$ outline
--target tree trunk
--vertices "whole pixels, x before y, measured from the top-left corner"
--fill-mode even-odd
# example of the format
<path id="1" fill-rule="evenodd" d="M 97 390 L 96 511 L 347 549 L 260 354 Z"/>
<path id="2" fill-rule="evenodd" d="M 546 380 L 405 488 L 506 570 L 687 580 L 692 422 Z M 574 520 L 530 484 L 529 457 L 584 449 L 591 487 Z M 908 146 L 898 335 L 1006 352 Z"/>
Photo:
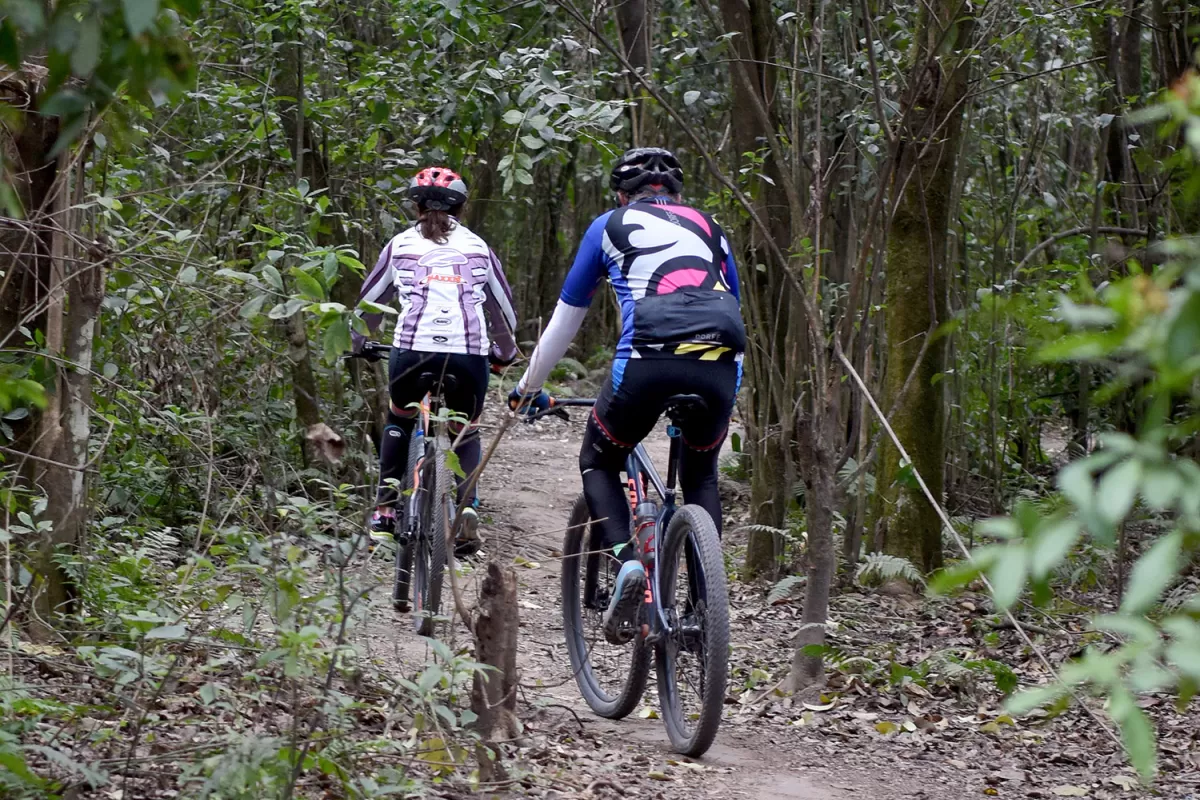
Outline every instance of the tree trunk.
<path id="1" fill-rule="evenodd" d="M 30 631 L 35 638 L 49 639 L 53 632 L 48 628 L 58 615 L 72 611 L 77 592 L 70 575 L 58 563 L 57 554 L 82 549 L 87 522 L 87 492 L 85 473 L 89 453 L 92 355 L 104 292 L 106 251 L 99 242 L 86 253 L 75 252 L 66 233 L 75 229 L 72 215 L 68 210 L 70 195 L 65 174 L 61 174 L 52 219 L 55 237 L 51 270 L 50 299 L 47 317 L 47 350 L 59 357 L 49 405 L 42 415 L 38 439 L 39 473 L 37 481 L 48 500 L 46 518 L 52 526 L 40 541 L 31 566 L 42 582 L 33 599 L 34 618 Z"/>
<path id="2" fill-rule="evenodd" d="M 652 33 L 654 14 L 654 0 L 620 0 L 616 5 L 616 15 L 619 35 L 624 54 L 631 65 L 648 78 L 653 75 L 652 54 Z M 629 107 L 631 126 L 631 146 L 636 147 L 653 146 L 657 144 L 657 133 L 650 110 L 653 105 L 646 96 L 641 84 L 631 78 L 627 78 L 629 99 L 634 104 Z"/>
<path id="3" fill-rule="evenodd" d="M 796 637 L 790 682 L 792 691 L 799 691 L 823 682 L 823 653 L 805 651 L 823 646 L 832 583 L 836 564 L 833 537 L 834 484 L 836 443 L 839 439 L 837 399 L 840 387 L 835 383 L 823 389 L 824 401 L 814 399 L 814 407 L 819 409 L 818 416 L 799 420 L 797 427 L 800 471 L 804 480 L 807 496 L 808 543 L 807 551 L 807 578 L 801 628 Z"/>
<path id="4" fill-rule="evenodd" d="M 51 213 L 52 193 L 58 174 L 58 161 L 46 158 L 58 136 L 59 118 L 39 114 L 34 107 L 36 97 L 46 76 L 46 69 L 26 64 L 20 72 L 7 74 L 0 83 L 0 92 L 8 108 L 23 110 L 14 117 L 15 125 L 10 128 L 7 120 L 0 120 L 0 158 L 3 174 L 0 178 L 8 182 L 19 203 L 29 225 L 14 224 L 6 218 L 0 218 L 0 251 L 5 254 L 0 281 L 0 348 L 24 347 L 26 338 L 20 331 L 21 326 L 45 334 L 47 322 L 47 288 L 50 284 L 51 252 L 54 245 L 53 227 L 46 215 Z M 38 416 L 32 412 L 27 418 L 12 422 L 15 450 L 28 453 L 34 445 L 38 428 Z M 32 478 L 34 470 L 29 463 L 23 471 L 23 478 Z"/>
<path id="5" fill-rule="evenodd" d="M 289 43 L 281 49 L 288 57 L 279 75 L 279 96 L 294 98 L 294 101 L 283 101 L 281 120 L 295 163 L 295 176 L 298 183 L 303 178 L 309 181 L 310 190 L 328 187 L 328 169 L 311 131 L 305 123 L 304 100 L 305 88 L 303 43 Z M 294 402 L 304 466 L 311 466 L 317 462 L 304 432 L 321 422 L 321 410 L 315 372 L 313 368 L 305 314 L 297 313 L 287 319 L 284 326 L 286 332 Z M 297 225 L 303 227 L 305 211 L 302 205 L 297 211 Z"/>
<path id="6" fill-rule="evenodd" d="M 795 298 L 779 267 L 757 270 L 768 248 L 761 232 L 751 227 L 740 239 L 748 244 L 739 255 L 744 314 L 750 338 L 762 343 L 761 348 L 750 348 L 746 355 L 747 390 L 743 400 L 751 474 L 751 515 L 755 527 L 749 534 L 743 578 L 748 580 L 779 575 L 785 541 L 769 529 L 784 527 L 795 473 L 790 446 L 800 347 L 797 343 L 798 316 L 792 313 Z M 733 144 L 739 154 L 758 152 L 776 127 L 769 117 L 777 79 L 773 64 L 776 30 L 772 8 L 768 0 L 721 0 L 720 9 L 726 31 L 739 33 L 727 44 L 734 60 L 730 67 L 733 98 Z M 785 189 L 785 170 L 771 152 L 760 169 L 771 181 L 755 178 L 749 187 L 761 216 L 768 221 L 771 237 L 782 252 L 790 252 L 800 219 Z"/>
<path id="7" fill-rule="evenodd" d="M 476 662 L 492 668 L 486 671 L 477 671 L 474 677 L 471 696 L 471 709 L 478 716 L 473 726 L 481 740 L 477 753 L 481 782 L 504 780 L 506 774 L 500 762 L 500 752 L 496 742 L 516 737 L 519 732 L 516 710 L 518 678 L 516 663 L 519 617 L 517 598 L 517 579 L 514 570 L 503 568 L 493 560 L 487 567 L 487 572 L 481 587 L 474 626 Z"/>
<path id="8" fill-rule="evenodd" d="M 903 124 L 900 128 L 893 187 L 893 212 L 888 235 L 886 293 L 887 371 L 885 381 L 885 409 L 897 406 L 892 424 L 935 497 L 940 501 L 944 481 L 943 374 L 944 342 L 926 341 L 946 318 L 945 277 L 949 214 L 968 71 L 967 61 L 958 55 L 967 48 L 972 25 L 961 0 L 936 0 L 922 12 L 909 86 L 902 99 Z M 905 557 L 924 570 L 932 570 L 942 563 L 941 526 L 936 513 L 912 480 L 903 480 L 897 449 L 888 446 L 882 450 L 881 470 L 886 552 Z M 914 367 L 916 373 L 905 391 L 901 391 Z"/>

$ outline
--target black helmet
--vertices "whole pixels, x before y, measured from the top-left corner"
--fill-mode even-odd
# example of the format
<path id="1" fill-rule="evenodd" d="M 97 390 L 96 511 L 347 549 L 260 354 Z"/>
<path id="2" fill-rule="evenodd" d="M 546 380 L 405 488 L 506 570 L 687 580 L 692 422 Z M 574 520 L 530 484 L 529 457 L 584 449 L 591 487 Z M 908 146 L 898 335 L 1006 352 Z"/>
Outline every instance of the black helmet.
<path id="1" fill-rule="evenodd" d="M 662 148 L 648 147 L 628 150 L 615 162 L 610 175 L 610 189 L 630 195 L 648 184 L 661 186 L 670 194 L 678 194 L 683 189 L 683 173 L 679 162 L 670 151 Z"/>

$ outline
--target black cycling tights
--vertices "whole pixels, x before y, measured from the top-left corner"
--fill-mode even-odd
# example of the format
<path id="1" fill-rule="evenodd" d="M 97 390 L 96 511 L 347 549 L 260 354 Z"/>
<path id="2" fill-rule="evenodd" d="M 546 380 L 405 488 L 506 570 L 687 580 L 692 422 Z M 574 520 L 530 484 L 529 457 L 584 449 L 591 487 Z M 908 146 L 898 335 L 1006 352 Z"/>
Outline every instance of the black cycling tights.
<path id="1" fill-rule="evenodd" d="M 421 400 L 420 374 L 429 372 L 454 377 L 455 386 L 445 390 L 445 400 L 450 409 L 467 416 L 473 423 L 455 448 L 464 474 L 469 477 L 478 468 L 481 458 L 481 448 L 478 431 L 475 425 L 482 410 L 488 382 L 488 357 L 476 355 L 427 353 L 393 348 L 389 365 L 390 398 L 391 402 L 380 450 L 380 485 L 377 497 L 377 506 L 394 506 L 397 501 L 396 491 L 388 486 L 388 479 L 393 479 L 403 486 L 408 456 L 408 445 L 417 421 L 417 411 L 408 405 Z M 458 479 L 458 503 L 464 501 L 464 479 Z M 457 440 L 459 425 L 451 427 L 451 435 Z"/>
<path id="2" fill-rule="evenodd" d="M 598 520 L 605 548 L 629 541 L 631 526 L 629 496 L 620 476 L 629 452 L 654 429 L 670 396 L 678 394 L 696 394 L 705 399 L 708 411 L 685 421 L 682 427 L 683 443 L 679 478 L 684 502 L 699 505 L 710 514 L 720 535 L 723 526 L 717 475 L 719 450 L 724 440 L 738 384 L 738 364 L 729 362 L 704 362 L 680 357 L 668 359 L 636 359 L 614 365 L 614 373 L 621 376 L 616 387 L 607 381 L 589 419 L 580 454 L 583 489 L 591 517 Z M 623 548 L 619 556 L 626 561 L 636 556 L 635 548 Z M 658 465 L 664 474 L 666 465 Z"/>

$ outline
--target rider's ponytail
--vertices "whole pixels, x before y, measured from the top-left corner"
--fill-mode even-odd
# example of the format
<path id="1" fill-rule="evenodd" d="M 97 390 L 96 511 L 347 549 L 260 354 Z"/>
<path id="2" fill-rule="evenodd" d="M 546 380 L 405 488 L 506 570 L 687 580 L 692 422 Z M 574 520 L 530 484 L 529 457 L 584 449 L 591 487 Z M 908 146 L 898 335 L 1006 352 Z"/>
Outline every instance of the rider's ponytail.
<path id="1" fill-rule="evenodd" d="M 448 234 L 454 228 L 455 223 L 452 217 L 456 218 L 461 211 L 462 205 L 451 208 L 448 212 L 444 210 L 420 209 L 418 222 L 421 236 L 438 244 L 446 244 Z"/>

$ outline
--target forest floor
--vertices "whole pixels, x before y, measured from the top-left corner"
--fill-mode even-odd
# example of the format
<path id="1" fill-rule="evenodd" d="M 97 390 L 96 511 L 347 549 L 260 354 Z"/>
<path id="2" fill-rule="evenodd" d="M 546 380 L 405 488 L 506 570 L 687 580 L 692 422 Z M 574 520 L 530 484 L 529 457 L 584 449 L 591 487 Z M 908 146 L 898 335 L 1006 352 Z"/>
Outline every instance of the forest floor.
<path id="1" fill-rule="evenodd" d="M 1047 672 L 991 610 L 986 595 L 966 593 L 931 600 L 912 593 L 848 587 L 837 596 L 832 606 L 828 687 L 805 704 L 776 690 L 791 658 L 791 638 L 801 614 L 798 597 L 768 606 L 767 587 L 731 582 L 732 651 L 726 712 L 714 747 L 696 762 L 672 755 L 654 705 L 644 705 L 623 721 L 610 721 L 591 714 L 572 680 L 559 611 L 559 569 L 563 528 L 580 485 L 576 463 L 583 422 L 552 420 L 511 428 L 480 483 L 488 556 L 514 565 L 519 577 L 521 714 L 526 734 L 505 754 L 522 776 L 507 796 L 540 797 L 748 798 L 806 800 L 910 798 L 945 800 L 977 796 L 1126 798 L 1145 796 L 1112 737 L 1079 707 L 1017 719 L 1004 713 L 997 681 L 1045 682 Z M 1141 701 L 1158 725 L 1161 775 L 1155 794 L 1182 800 L 1200 797 L 1200 714 L 1178 715 L 1167 697 L 1148 696 Z M 426 642 L 412 635 L 406 618 L 378 602 L 359 642 L 387 668 L 413 675 L 432 657 Z M 1053 663 L 1062 663 L 1090 639 L 1082 605 L 1075 612 L 1030 618 L 1030 631 Z M 737 524 L 746 517 L 745 489 L 723 477 L 728 551 L 737 555 L 745 546 Z M 656 463 L 665 465 L 666 436 L 660 428 L 646 443 Z M 448 638 L 461 648 L 470 638 L 460 622 Z M 476 583 L 467 564 L 464 592 L 473 596 Z M 447 784 L 443 797 L 459 797 Z M 1094 710 L 1110 726 L 1097 703 Z"/>

